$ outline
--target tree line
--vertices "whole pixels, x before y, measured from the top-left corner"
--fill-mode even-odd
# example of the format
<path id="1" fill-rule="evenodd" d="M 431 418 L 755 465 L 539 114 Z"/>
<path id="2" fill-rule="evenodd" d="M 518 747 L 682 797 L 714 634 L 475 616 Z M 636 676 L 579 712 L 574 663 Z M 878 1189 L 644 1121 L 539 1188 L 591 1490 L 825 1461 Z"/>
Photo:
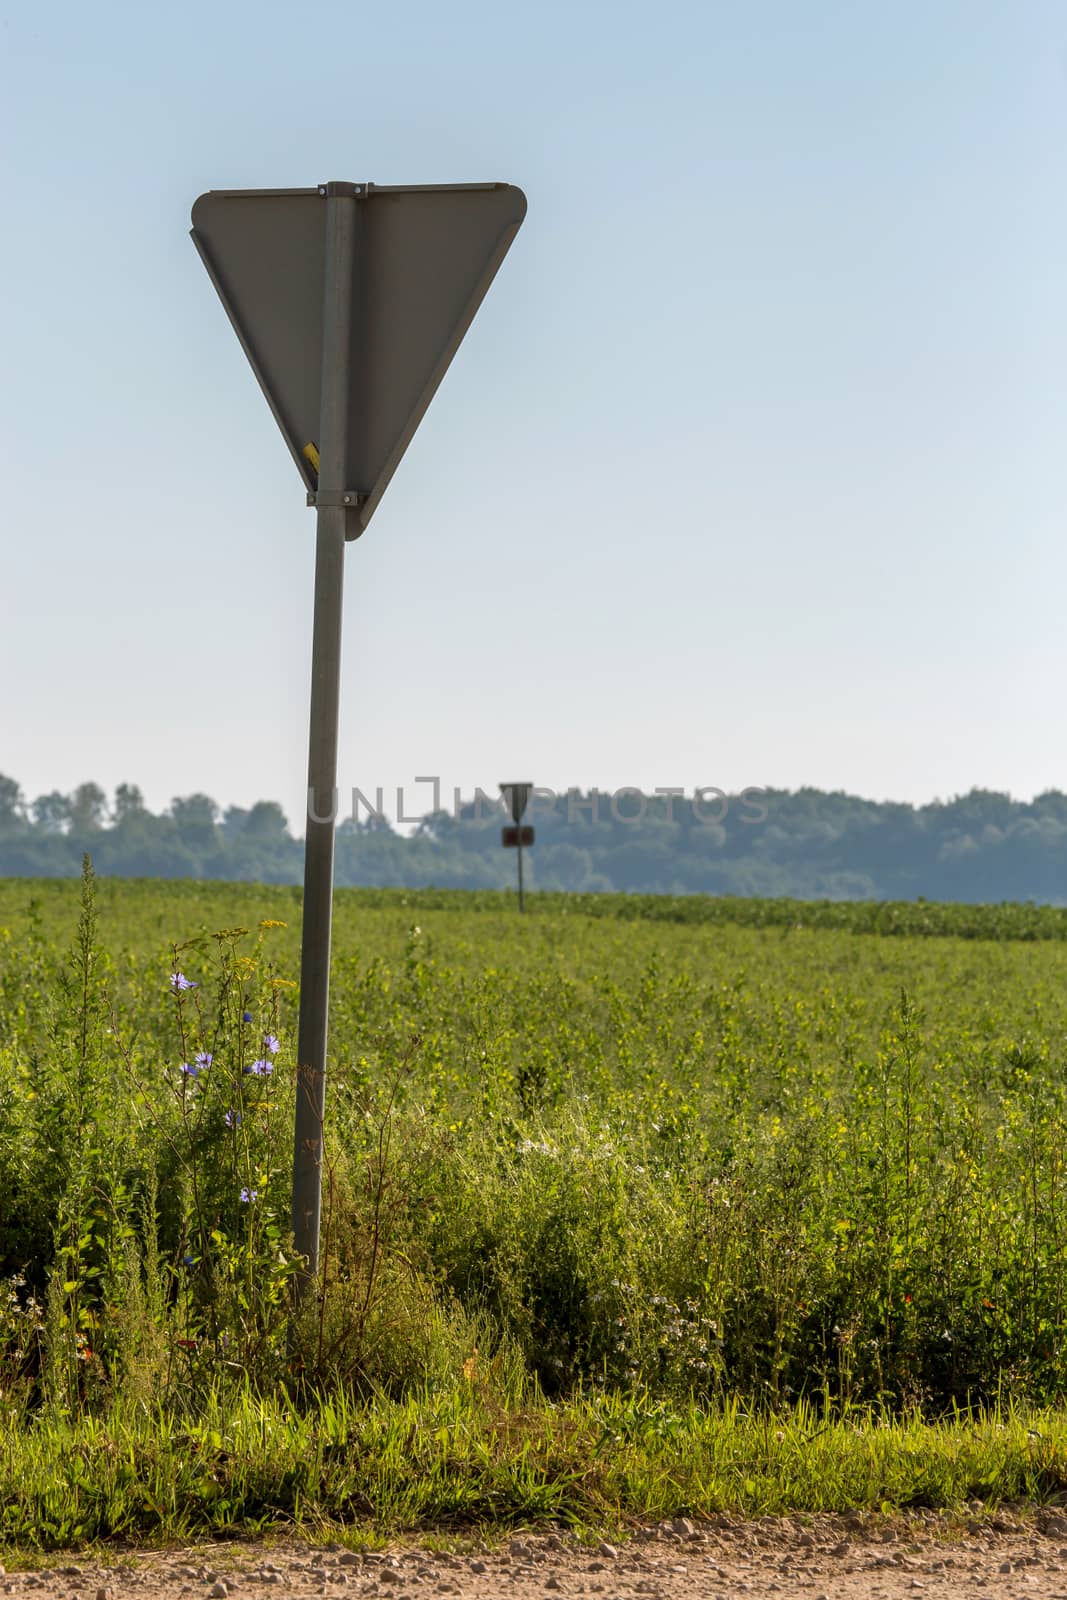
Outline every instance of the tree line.
<path id="1" fill-rule="evenodd" d="M 531 887 L 588 892 L 689 893 L 848 899 L 1030 900 L 1067 905 L 1067 794 L 1052 789 L 1025 803 L 998 791 L 975 789 L 965 795 L 919 806 L 866 800 L 841 791 L 763 790 L 757 805 L 738 796 L 719 806 L 666 795 L 617 799 L 594 792 L 540 800 L 534 818 L 538 841 L 526 858 Z M 86 850 L 101 874 L 132 877 L 221 879 L 289 883 L 302 879 L 303 846 L 276 801 L 223 809 L 205 793 L 176 797 L 160 814 L 149 810 L 137 785 L 123 783 L 110 796 L 93 782 L 27 800 L 16 780 L 0 775 L 0 876 L 76 875 Z M 409 833 L 400 833 L 382 816 L 346 817 L 337 827 L 336 875 L 339 886 L 503 888 L 514 883 L 514 853 L 500 848 L 501 812 L 473 801 L 456 812 L 432 811 Z"/>

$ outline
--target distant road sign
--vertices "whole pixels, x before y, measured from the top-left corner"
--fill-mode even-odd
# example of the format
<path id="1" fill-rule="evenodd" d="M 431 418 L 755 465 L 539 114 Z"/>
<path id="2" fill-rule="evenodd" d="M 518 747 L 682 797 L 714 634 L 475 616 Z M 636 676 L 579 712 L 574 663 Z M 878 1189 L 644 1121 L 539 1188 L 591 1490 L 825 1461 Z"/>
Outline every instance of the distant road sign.
<path id="1" fill-rule="evenodd" d="M 356 537 L 367 525 L 524 218 L 527 201 L 519 188 L 502 183 L 428 186 L 328 185 L 307 189 L 207 192 L 193 206 L 191 234 L 287 443 L 313 504 L 317 495 L 325 316 L 326 214 L 329 198 L 342 190 L 356 199 L 348 364 L 345 483 L 322 485 L 325 492 L 348 491 L 354 496 L 347 537 Z"/>
<path id="2" fill-rule="evenodd" d="M 499 787 L 513 818 L 514 826 L 505 826 L 502 830 L 502 846 L 517 849 L 517 870 L 519 909 L 524 912 L 525 904 L 523 849 L 534 845 L 535 829 L 530 825 L 519 826 L 533 790 L 533 783 L 501 783 Z"/>
<path id="3" fill-rule="evenodd" d="M 510 811 L 514 822 L 519 823 L 526 809 L 533 787 L 532 783 L 501 783 L 500 787 L 504 800 Z"/>

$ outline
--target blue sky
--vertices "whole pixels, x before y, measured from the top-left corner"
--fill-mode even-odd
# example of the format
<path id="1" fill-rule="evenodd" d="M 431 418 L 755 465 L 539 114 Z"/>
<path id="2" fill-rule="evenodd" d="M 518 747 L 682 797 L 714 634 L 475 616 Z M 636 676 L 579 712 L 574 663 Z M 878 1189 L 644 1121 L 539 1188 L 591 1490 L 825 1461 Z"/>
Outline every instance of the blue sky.
<path id="1" fill-rule="evenodd" d="M 368 789 L 432 773 L 467 790 L 515 775 L 553 786 L 815 784 L 916 801 L 988 784 L 1023 796 L 1067 783 L 1064 724 L 1067 461 L 1067 13 L 1061 4 L 758 0 L 720 4 L 287 6 L 193 2 L 178 8 L 0 5 L 0 133 L 6 242 L 0 257 L 3 720 L 0 765 L 29 791 L 139 781 L 153 807 L 200 789 L 229 804 L 276 797 L 299 819 L 304 786 L 314 528 L 296 473 L 187 236 L 190 203 L 207 188 L 309 185 L 330 177 L 396 183 L 510 180 L 529 195 L 526 223 L 365 537 L 348 551 L 340 784 Z"/>

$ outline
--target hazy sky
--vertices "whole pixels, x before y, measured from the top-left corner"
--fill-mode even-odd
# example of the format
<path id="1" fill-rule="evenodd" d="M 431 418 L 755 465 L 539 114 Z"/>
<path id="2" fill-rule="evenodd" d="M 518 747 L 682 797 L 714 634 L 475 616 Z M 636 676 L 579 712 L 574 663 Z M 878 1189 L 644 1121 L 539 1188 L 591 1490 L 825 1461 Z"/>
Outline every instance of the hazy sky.
<path id="1" fill-rule="evenodd" d="M 299 479 L 187 235 L 190 203 L 208 187 L 299 186 L 335 177 L 389 183 L 509 180 L 527 191 L 528 219 L 365 537 L 348 549 L 341 783 L 371 789 L 434 773 L 467 789 L 516 775 L 554 786 L 806 784 L 916 801 L 988 784 L 1023 796 L 1067 782 L 1062 705 L 1067 678 L 1067 10 L 1061 0 L 705 0 L 699 4 L 348 4 L 18 5 L 0 5 L 0 115 L 5 233 L 0 259 L 2 522 L 0 767 L 33 794 L 84 780 L 140 782 L 152 807 L 200 789 L 229 804 L 272 796 L 302 825 L 314 535 Z"/>

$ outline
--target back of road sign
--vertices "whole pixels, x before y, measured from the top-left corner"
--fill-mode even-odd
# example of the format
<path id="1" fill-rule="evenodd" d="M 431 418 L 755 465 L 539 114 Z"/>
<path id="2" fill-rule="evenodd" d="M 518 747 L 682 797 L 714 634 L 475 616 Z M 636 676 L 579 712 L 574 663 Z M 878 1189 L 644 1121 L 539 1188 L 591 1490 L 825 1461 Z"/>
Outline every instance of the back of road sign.
<path id="1" fill-rule="evenodd" d="M 505 184 L 396 187 L 354 185 L 357 223 L 352 295 L 348 453 L 345 488 L 357 493 L 359 525 L 365 528 L 524 218 L 527 201 L 519 189 Z M 319 438 L 327 197 L 325 189 L 207 192 L 194 204 L 192 236 L 310 493 L 318 486 L 313 462 Z"/>
<path id="2" fill-rule="evenodd" d="M 510 811 L 515 824 L 519 824 L 527 806 L 533 787 L 532 783 L 503 783 L 499 785 L 506 805 Z"/>

